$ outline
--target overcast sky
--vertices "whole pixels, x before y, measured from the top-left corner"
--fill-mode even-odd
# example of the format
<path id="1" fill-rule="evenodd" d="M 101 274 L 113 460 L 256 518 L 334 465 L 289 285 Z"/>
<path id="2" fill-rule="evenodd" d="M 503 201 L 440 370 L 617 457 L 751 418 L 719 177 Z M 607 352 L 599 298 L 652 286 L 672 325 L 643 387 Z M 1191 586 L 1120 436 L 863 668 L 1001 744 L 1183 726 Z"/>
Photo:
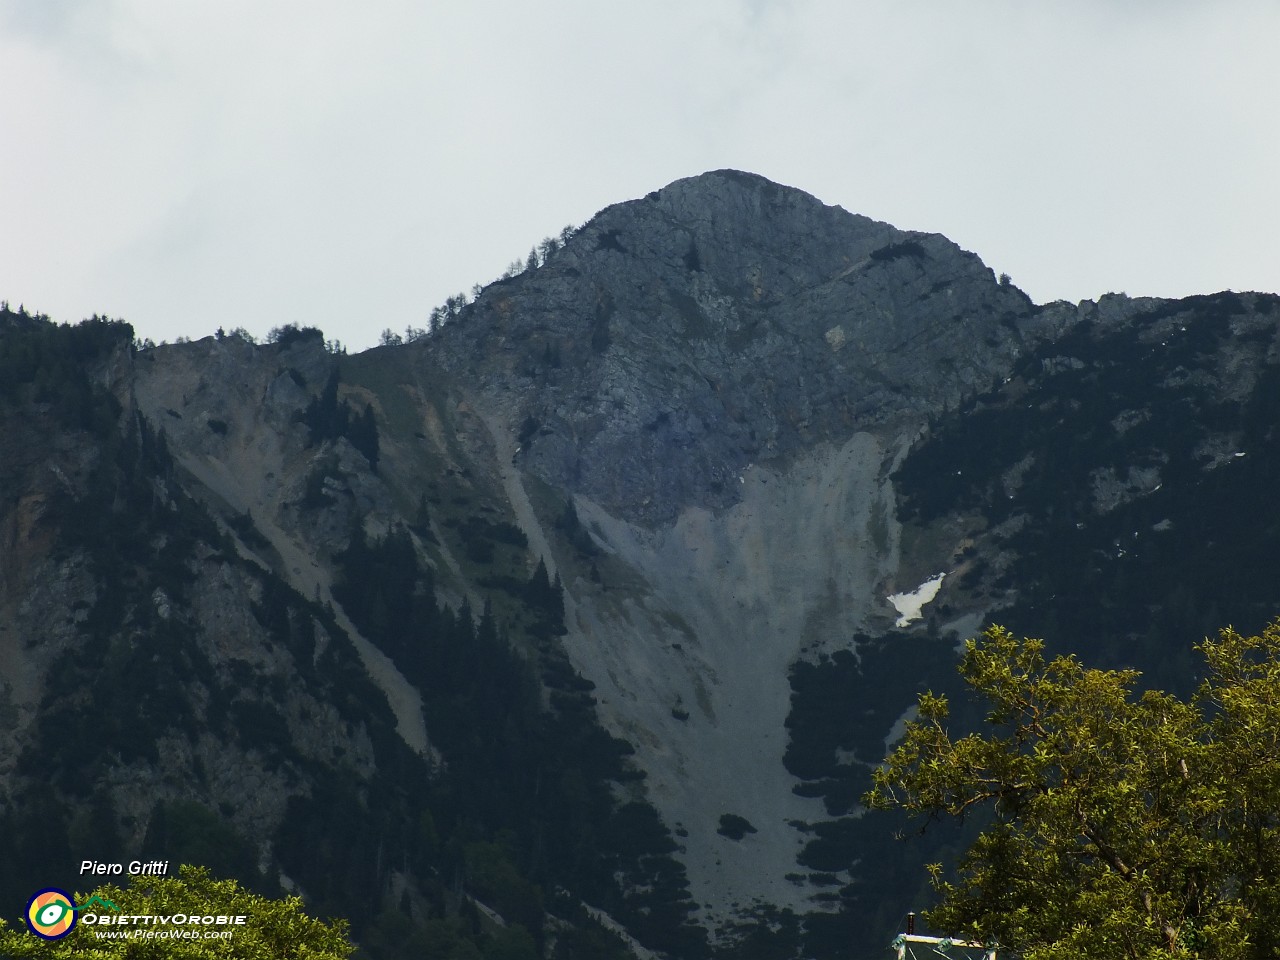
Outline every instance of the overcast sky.
<path id="1" fill-rule="evenodd" d="M 1171 297 L 1226 289 L 1280 291 L 1280 4 L 1270 0 L 1044 0 L 648 0 L 644 4 L 591 0 L 0 0 L 0 297 L 72 322 L 95 312 L 122 317 L 156 341 L 242 326 L 259 335 L 285 322 L 315 325 L 354 348 L 372 346 L 383 327 L 423 326 L 433 305 L 495 277 L 545 235 L 682 177 L 725 166 L 749 170 L 902 228 L 941 232 L 1011 277 L 1038 302 L 1095 298 L 1108 290 Z"/>

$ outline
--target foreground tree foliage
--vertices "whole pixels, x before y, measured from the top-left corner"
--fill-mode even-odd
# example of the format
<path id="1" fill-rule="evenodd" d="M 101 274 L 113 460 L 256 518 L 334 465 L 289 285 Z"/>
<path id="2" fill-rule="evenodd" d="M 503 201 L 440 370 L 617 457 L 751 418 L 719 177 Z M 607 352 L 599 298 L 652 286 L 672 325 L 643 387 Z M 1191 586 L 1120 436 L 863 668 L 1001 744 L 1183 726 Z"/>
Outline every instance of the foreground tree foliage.
<path id="1" fill-rule="evenodd" d="M 987 731 L 952 739 L 947 699 L 925 693 L 900 745 L 877 773 L 866 803 L 875 808 L 899 808 L 931 818 L 962 817 L 983 810 L 987 825 L 951 876 L 934 864 L 929 869 L 942 903 L 927 914 L 930 924 L 955 936 L 997 944 L 1023 958 L 1268 957 L 1280 956 L 1280 624 L 1279 620 L 1257 636 L 1244 637 L 1229 628 L 1197 647 L 1206 662 L 1205 679 L 1189 702 L 1158 691 L 1136 692 L 1138 672 L 1087 669 L 1073 657 L 1046 659 L 1042 641 L 1016 638 L 999 626 L 968 642 L 960 668 L 963 678 L 989 705 Z"/>
<path id="2" fill-rule="evenodd" d="M 347 936 L 345 920 L 325 922 L 306 915 L 297 896 L 275 901 L 248 892 L 235 881 L 213 879 L 203 867 L 183 866 L 176 877 L 132 877 L 127 888 L 104 884 L 88 894 L 75 893 L 76 904 L 86 904 L 95 896 L 115 904 L 121 915 L 245 915 L 245 925 L 215 928 L 233 930 L 228 939 L 145 938 L 148 926 L 100 926 L 81 923 L 62 940 L 46 941 L 20 928 L 10 928 L 0 919 L 0 958 L 51 960 L 58 958 L 132 958 L 136 960 L 205 960 L 209 958 L 231 958 L 235 960 L 346 960 L 354 949 Z M 138 937 L 110 939 L 95 937 L 95 931 L 138 931 Z M 193 930 L 198 934 L 213 927 L 156 926 L 155 930 Z M 92 912 L 109 915 L 109 910 L 99 907 Z"/>

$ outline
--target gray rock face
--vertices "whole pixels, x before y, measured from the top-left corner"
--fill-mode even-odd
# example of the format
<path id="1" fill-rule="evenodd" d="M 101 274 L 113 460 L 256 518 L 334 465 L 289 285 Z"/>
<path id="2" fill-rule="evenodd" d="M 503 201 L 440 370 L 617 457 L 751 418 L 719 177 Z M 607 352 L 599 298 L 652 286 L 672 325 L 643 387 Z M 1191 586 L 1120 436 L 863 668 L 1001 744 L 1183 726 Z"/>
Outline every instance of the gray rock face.
<path id="1" fill-rule="evenodd" d="M 691 888 L 710 925 L 731 919 L 734 904 L 769 903 L 805 911 L 816 889 L 794 877 L 805 838 L 793 825 L 822 818 L 821 804 L 796 796 L 784 763 L 790 663 L 847 645 L 855 632 L 893 623 L 885 594 L 916 587 L 915 572 L 899 570 L 899 534 L 889 473 L 928 419 L 1005 376 L 1016 358 L 1046 335 L 1079 322 L 1074 309 L 1043 318 L 1020 290 L 1000 282 L 980 260 L 938 235 L 904 232 L 752 175 L 717 170 L 601 212 L 539 268 L 490 286 L 460 318 L 421 347 L 423 366 L 447 369 L 457 392 L 499 434 L 517 437 L 499 465 L 512 504 L 539 483 L 574 501 L 604 557 L 599 580 L 571 562 L 563 569 L 569 611 L 566 647 L 576 668 L 595 684 L 601 721 L 635 746 L 651 798 L 671 826 L 680 828 Z M 758 829 L 747 841 L 734 842 L 716 831 L 723 814 L 742 815 Z M 520 519 L 531 543 L 557 542 L 526 510 Z"/>
<path id="2" fill-rule="evenodd" d="M 746 173 L 720 171 L 679 181 L 645 198 L 605 209 L 538 270 L 490 286 L 463 318 L 431 342 L 432 353 L 520 436 L 519 465 L 552 485 L 584 494 L 616 515 L 647 524 L 669 522 L 688 504 L 721 509 L 739 500 L 737 477 L 752 462 L 784 465 L 815 444 L 844 441 L 857 429 L 940 410 L 1005 368 L 1035 334 L 1032 305 L 1017 288 L 1000 285 L 978 258 L 937 235 L 904 232 Z"/>

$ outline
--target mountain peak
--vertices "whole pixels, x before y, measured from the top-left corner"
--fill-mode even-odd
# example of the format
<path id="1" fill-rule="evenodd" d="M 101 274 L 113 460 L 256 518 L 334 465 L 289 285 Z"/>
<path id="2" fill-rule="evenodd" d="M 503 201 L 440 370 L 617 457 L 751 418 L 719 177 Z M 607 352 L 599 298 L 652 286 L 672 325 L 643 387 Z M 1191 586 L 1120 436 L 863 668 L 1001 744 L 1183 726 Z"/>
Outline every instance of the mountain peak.
<path id="1" fill-rule="evenodd" d="M 729 168 L 722 168 L 679 179 L 649 194 L 645 199 L 669 199 L 673 197 L 694 195 L 715 196 L 754 196 L 777 202 L 786 200 L 820 206 L 825 206 L 820 200 L 801 189 L 781 184 L 755 173 Z"/>
<path id="2" fill-rule="evenodd" d="M 735 170 L 718 170 L 675 181 L 641 199 L 609 206 L 589 222 L 583 232 L 593 247 L 672 261 L 693 271 L 709 273 L 729 289 L 738 286 L 745 275 L 754 274 L 771 283 L 751 283 L 752 288 L 784 296 L 800 286 L 821 282 L 882 245 L 906 236 L 891 226 L 829 206 L 804 191 L 775 183 L 759 175 Z"/>
<path id="3" fill-rule="evenodd" d="M 851 433 L 903 414 L 930 414 L 989 379 L 1024 347 L 1020 323 L 1033 313 L 1030 301 L 970 254 L 938 235 L 905 232 L 748 173 L 723 169 L 680 180 L 642 198 L 603 209 L 540 268 L 488 287 L 462 322 L 446 327 L 432 356 L 480 390 L 476 402 L 525 439 L 519 464 L 548 482 L 577 490 L 633 521 L 666 522 L 687 506 L 722 507 L 736 501 L 737 478 L 747 463 L 788 459 L 816 443 L 843 443 Z"/>
<path id="4" fill-rule="evenodd" d="M 819 207 L 827 207 L 824 203 L 804 190 L 776 182 L 756 173 L 730 168 L 722 168 L 678 179 L 646 196 L 645 200 L 660 199 L 694 195 L 729 197 L 734 196 L 752 196 L 773 202 L 790 202 Z"/>

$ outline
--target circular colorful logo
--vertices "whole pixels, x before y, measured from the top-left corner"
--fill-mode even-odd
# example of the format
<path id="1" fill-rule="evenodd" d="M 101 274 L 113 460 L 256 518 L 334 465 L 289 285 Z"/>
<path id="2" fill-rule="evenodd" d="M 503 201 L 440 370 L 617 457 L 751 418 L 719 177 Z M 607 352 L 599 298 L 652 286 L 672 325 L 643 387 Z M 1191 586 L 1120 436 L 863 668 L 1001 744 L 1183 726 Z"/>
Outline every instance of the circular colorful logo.
<path id="1" fill-rule="evenodd" d="M 57 940 L 66 936 L 76 925 L 77 917 L 72 897 L 64 891 L 56 888 L 46 888 L 37 892 L 29 902 L 26 915 L 28 926 L 35 935 L 47 940 Z"/>

